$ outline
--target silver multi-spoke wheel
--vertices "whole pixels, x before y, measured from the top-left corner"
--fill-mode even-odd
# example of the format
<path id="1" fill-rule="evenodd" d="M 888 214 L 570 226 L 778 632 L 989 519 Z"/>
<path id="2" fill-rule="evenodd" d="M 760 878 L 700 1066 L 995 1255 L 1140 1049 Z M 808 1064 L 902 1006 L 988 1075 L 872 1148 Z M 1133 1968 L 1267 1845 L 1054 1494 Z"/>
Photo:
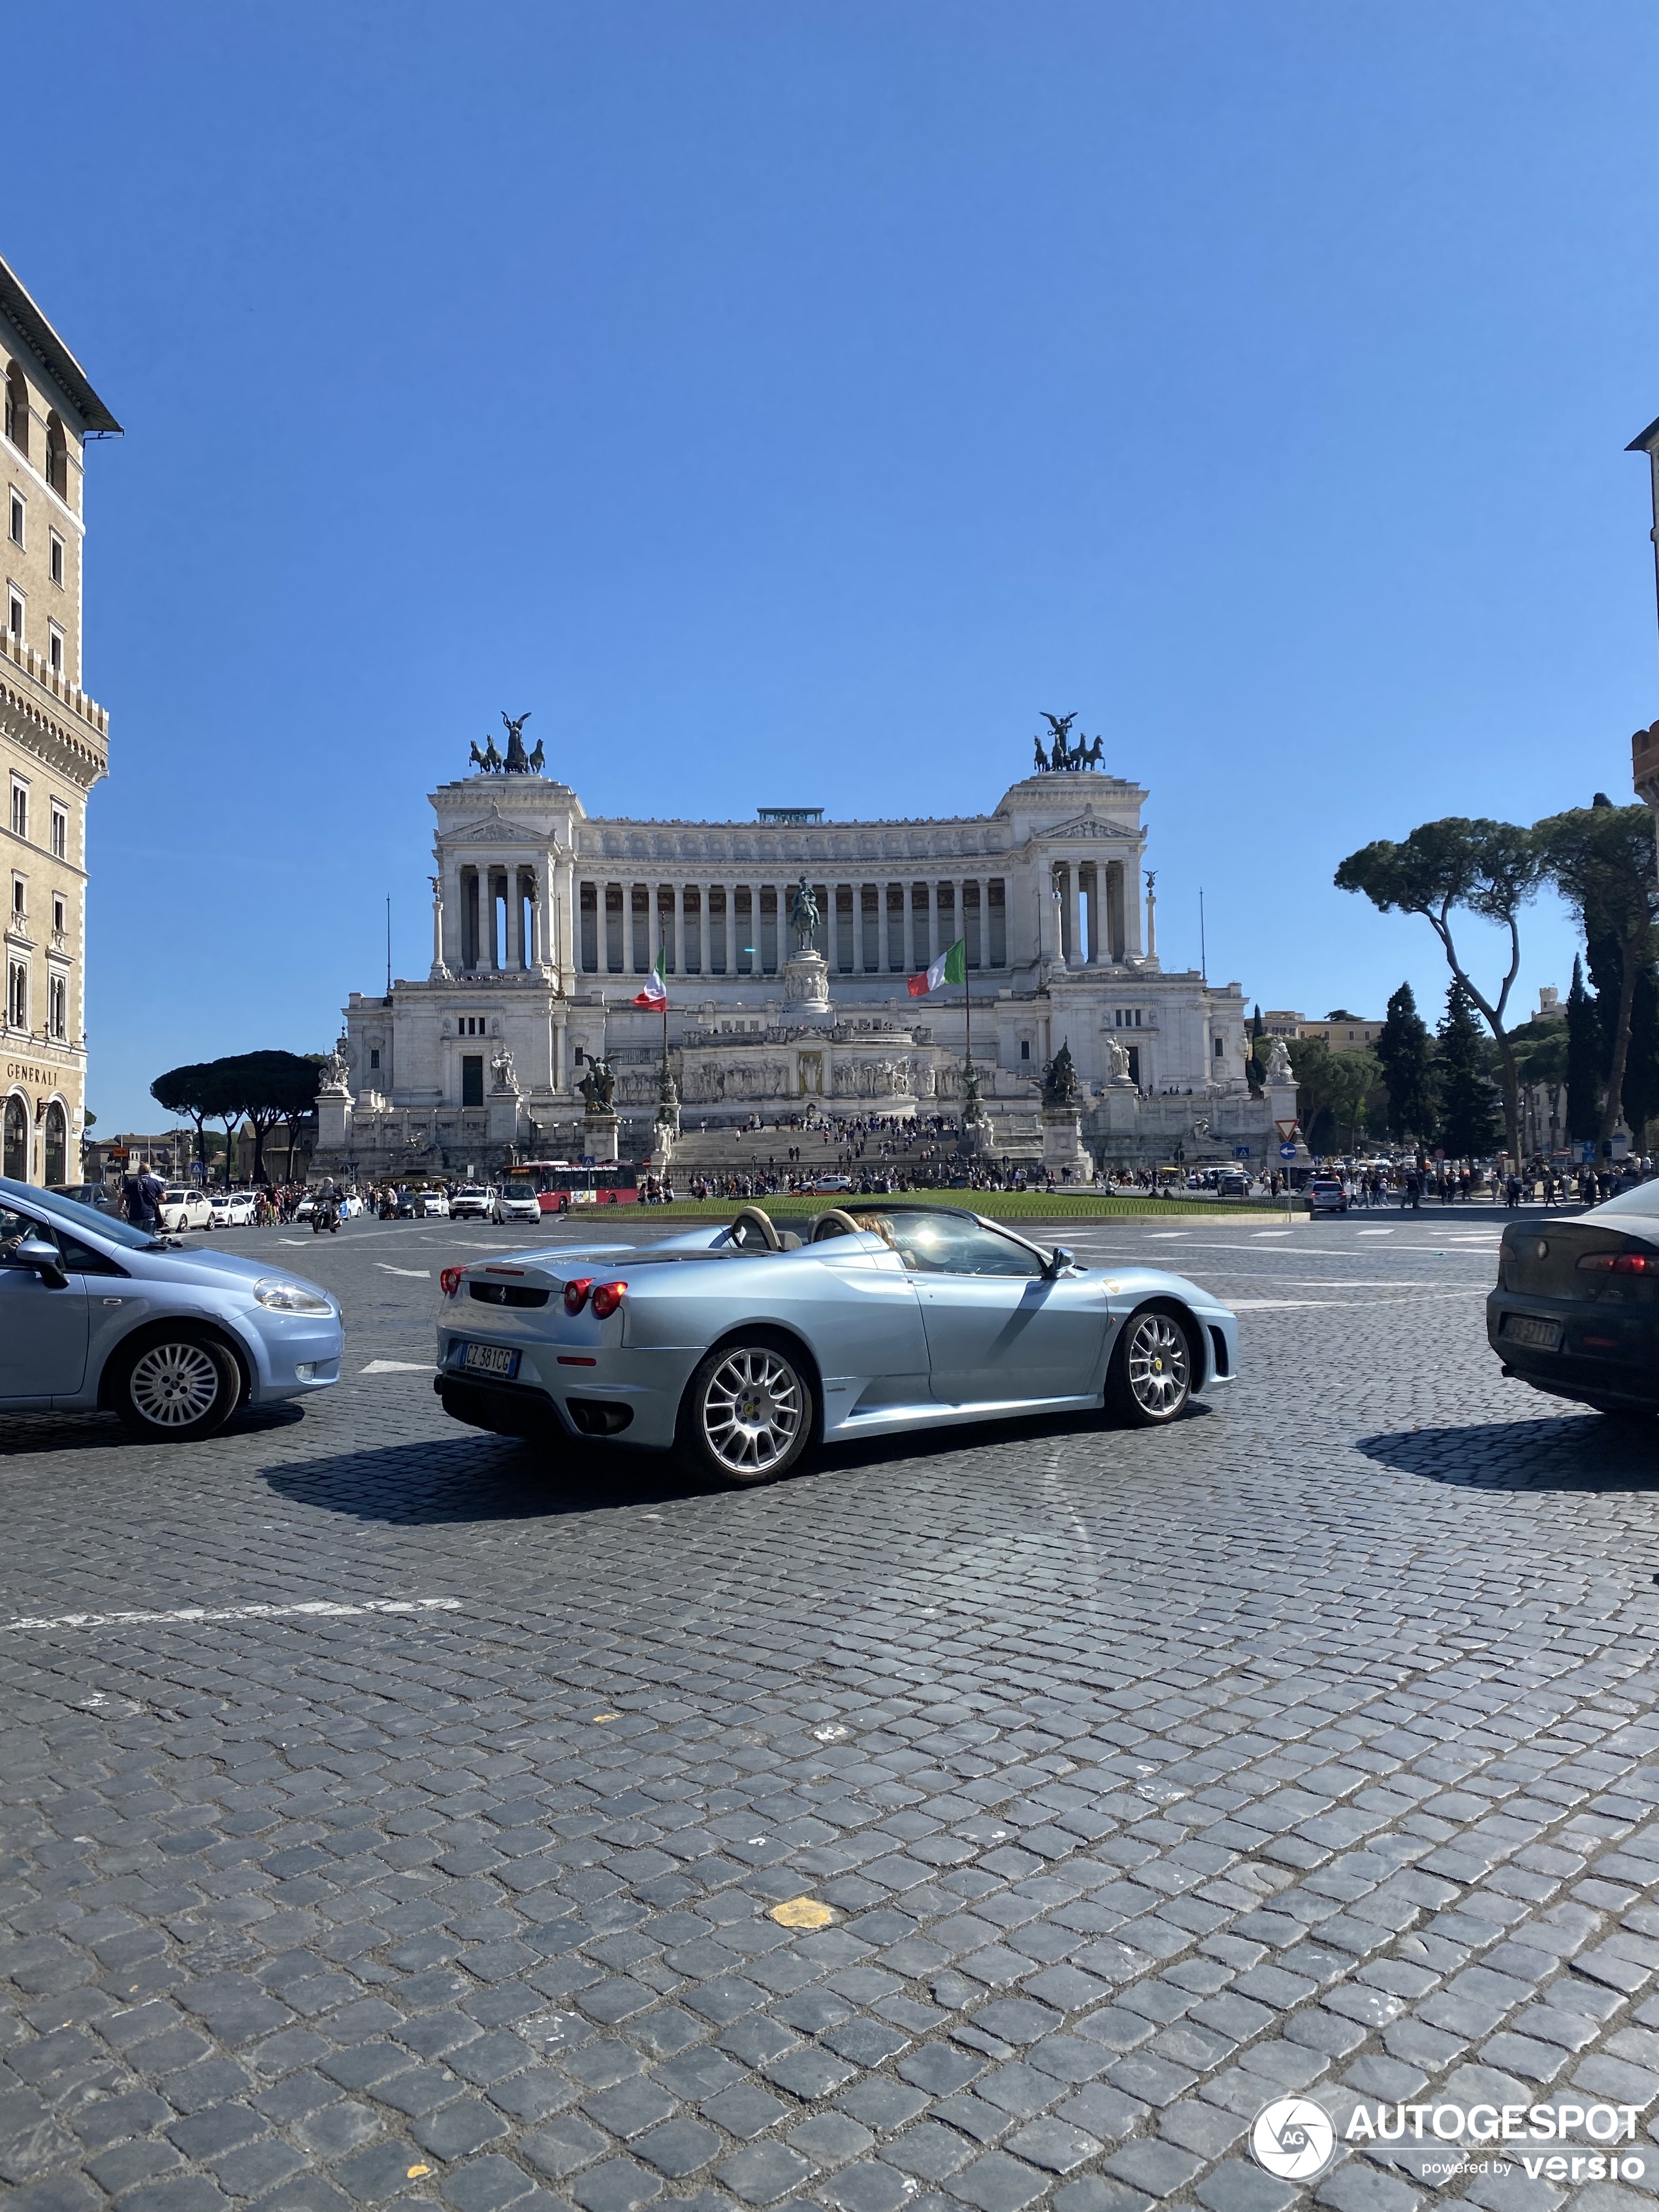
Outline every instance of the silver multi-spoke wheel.
<path id="1" fill-rule="evenodd" d="M 1174 1419 L 1185 1406 L 1192 1388 L 1192 1353 L 1187 1333 L 1173 1315 L 1153 1308 L 1133 1316 L 1127 1325 L 1115 1352 L 1112 1374 L 1113 1392 L 1121 1413 L 1137 1425 L 1160 1425 Z"/>
<path id="2" fill-rule="evenodd" d="M 229 1419 L 240 1396 L 240 1376 L 234 1358 L 221 1346 L 193 1331 L 143 1345 L 130 1355 L 117 1379 L 113 1405 L 130 1428 L 141 1434 L 187 1442 L 214 1432 Z"/>
<path id="3" fill-rule="evenodd" d="M 804 1449 L 811 1424 L 811 1394 L 800 1372 L 781 1352 L 769 1344 L 736 1345 L 708 1357 L 694 1383 L 693 1407 L 696 1439 L 707 1460 L 727 1480 L 748 1484 L 782 1472 Z"/>
<path id="4" fill-rule="evenodd" d="M 204 1346 L 187 1341 L 157 1344 L 140 1356 L 133 1367 L 130 1390 L 135 1405 L 145 1419 L 163 1428 L 176 1429 L 199 1419 L 210 1411 L 221 1388 L 220 1370 Z"/>
<path id="5" fill-rule="evenodd" d="M 772 1349 L 739 1348 L 726 1355 L 703 1386 L 699 1409 L 703 1431 L 714 1456 L 731 1473 L 745 1475 L 771 1472 L 787 1455 L 799 1431 L 803 1411 L 800 1380 L 788 1363 Z"/>

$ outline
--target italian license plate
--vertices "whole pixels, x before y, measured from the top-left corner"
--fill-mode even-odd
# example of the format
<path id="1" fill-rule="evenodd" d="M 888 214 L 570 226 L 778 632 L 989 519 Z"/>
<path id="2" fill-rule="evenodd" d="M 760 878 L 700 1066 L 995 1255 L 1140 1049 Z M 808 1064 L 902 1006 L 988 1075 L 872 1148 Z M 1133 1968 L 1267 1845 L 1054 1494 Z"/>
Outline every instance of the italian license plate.
<path id="1" fill-rule="evenodd" d="M 470 1342 L 464 1346 L 460 1364 L 465 1370 L 510 1380 L 516 1376 L 520 1355 L 517 1348 Z"/>
<path id="2" fill-rule="evenodd" d="M 1504 1316 L 1500 1329 L 1500 1334 L 1522 1345 L 1553 1352 L 1559 1348 L 1561 1336 L 1561 1325 L 1557 1322 L 1522 1314 L 1509 1313 Z"/>

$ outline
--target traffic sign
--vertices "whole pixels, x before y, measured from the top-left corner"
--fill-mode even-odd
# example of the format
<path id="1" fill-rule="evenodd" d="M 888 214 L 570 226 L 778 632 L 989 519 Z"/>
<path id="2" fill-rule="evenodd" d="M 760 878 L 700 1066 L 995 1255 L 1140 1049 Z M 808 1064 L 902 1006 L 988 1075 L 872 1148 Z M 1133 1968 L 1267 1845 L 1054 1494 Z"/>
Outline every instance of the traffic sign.
<path id="1" fill-rule="evenodd" d="M 1287 1142 L 1279 1146 L 1279 1155 L 1282 1159 L 1288 1161 L 1294 1160 L 1297 1149 L 1295 1144 Z"/>
<path id="2" fill-rule="evenodd" d="M 1297 1127 L 1297 1117 L 1292 1117 L 1287 1120 L 1282 1119 L 1275 1121 L 1275 1127 L 1281 1139 L 1288 1141 L 1293 1137 Z"/>
<path id="3" fill-rule="evenodd" d="M 1235 1144 L 1235 1158 L 1241 1160 L 1249 1159 L 1251 1154 L 1251 1146 L 1247 1144 Z"/>

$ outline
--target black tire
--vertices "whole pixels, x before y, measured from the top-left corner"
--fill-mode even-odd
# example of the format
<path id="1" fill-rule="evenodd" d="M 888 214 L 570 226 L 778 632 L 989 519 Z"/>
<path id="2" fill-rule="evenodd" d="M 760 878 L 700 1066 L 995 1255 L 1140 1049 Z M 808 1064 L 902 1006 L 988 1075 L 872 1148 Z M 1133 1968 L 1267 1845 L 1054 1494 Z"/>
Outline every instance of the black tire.
<path id="1" fill-rule="evenodd" d="M 704 1357 L 690 1379 L 681 1409 L 678 1449 L 689 1467 L 735 1486 L 747 1486 L 782 1477 L 797 1467 L 814 1437 L 817 1416 L 817 1392 L 803 1355 L 782 1340 L 758 1334 L 719 1346 Z"/>
<path id="2" fill-rule="evenodd" d="M 1120 1425 L 1134 1427 L 1162 1426 L 1178 1418 L 1188 1401 L 1198 1364 L 1190 1329 L 1176 1311 L 1160 1304 L 1139 1308 L 1122 1326 L 1109 1364 L 1105 1395 L 1106 1409 Z"/>
<path id="3" fill-rule="evenodd" d="M 131 1433 L 153 1443 L 182 1443 L 204 1439 L 220 1431 L 234 1413 L 242 1395 L 242 1373 L 234 1355 L 211 1332 L 197 1325 L 183 1322 L 148 1333 L 137 1346 L 118 1354 L 110 1392 L 110 1403 Z"/>

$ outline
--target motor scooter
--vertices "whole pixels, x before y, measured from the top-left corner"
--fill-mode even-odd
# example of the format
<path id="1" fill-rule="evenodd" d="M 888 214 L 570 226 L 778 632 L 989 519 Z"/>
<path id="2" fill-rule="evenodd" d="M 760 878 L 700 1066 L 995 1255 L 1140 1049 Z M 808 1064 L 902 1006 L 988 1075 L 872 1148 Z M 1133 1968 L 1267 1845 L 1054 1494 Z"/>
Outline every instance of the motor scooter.
<path id="1" fill-rule="evenodd" d="M 337 1202 L 332 1198 L 323 1199 L 319 1198 L 314 1205 L 311 1218 L 311 1224 L 313 1234 L 320 1233 L 325 1228 L 331 1233 L 337 1233 L 339 1224 L 339 1212 Z"/>

